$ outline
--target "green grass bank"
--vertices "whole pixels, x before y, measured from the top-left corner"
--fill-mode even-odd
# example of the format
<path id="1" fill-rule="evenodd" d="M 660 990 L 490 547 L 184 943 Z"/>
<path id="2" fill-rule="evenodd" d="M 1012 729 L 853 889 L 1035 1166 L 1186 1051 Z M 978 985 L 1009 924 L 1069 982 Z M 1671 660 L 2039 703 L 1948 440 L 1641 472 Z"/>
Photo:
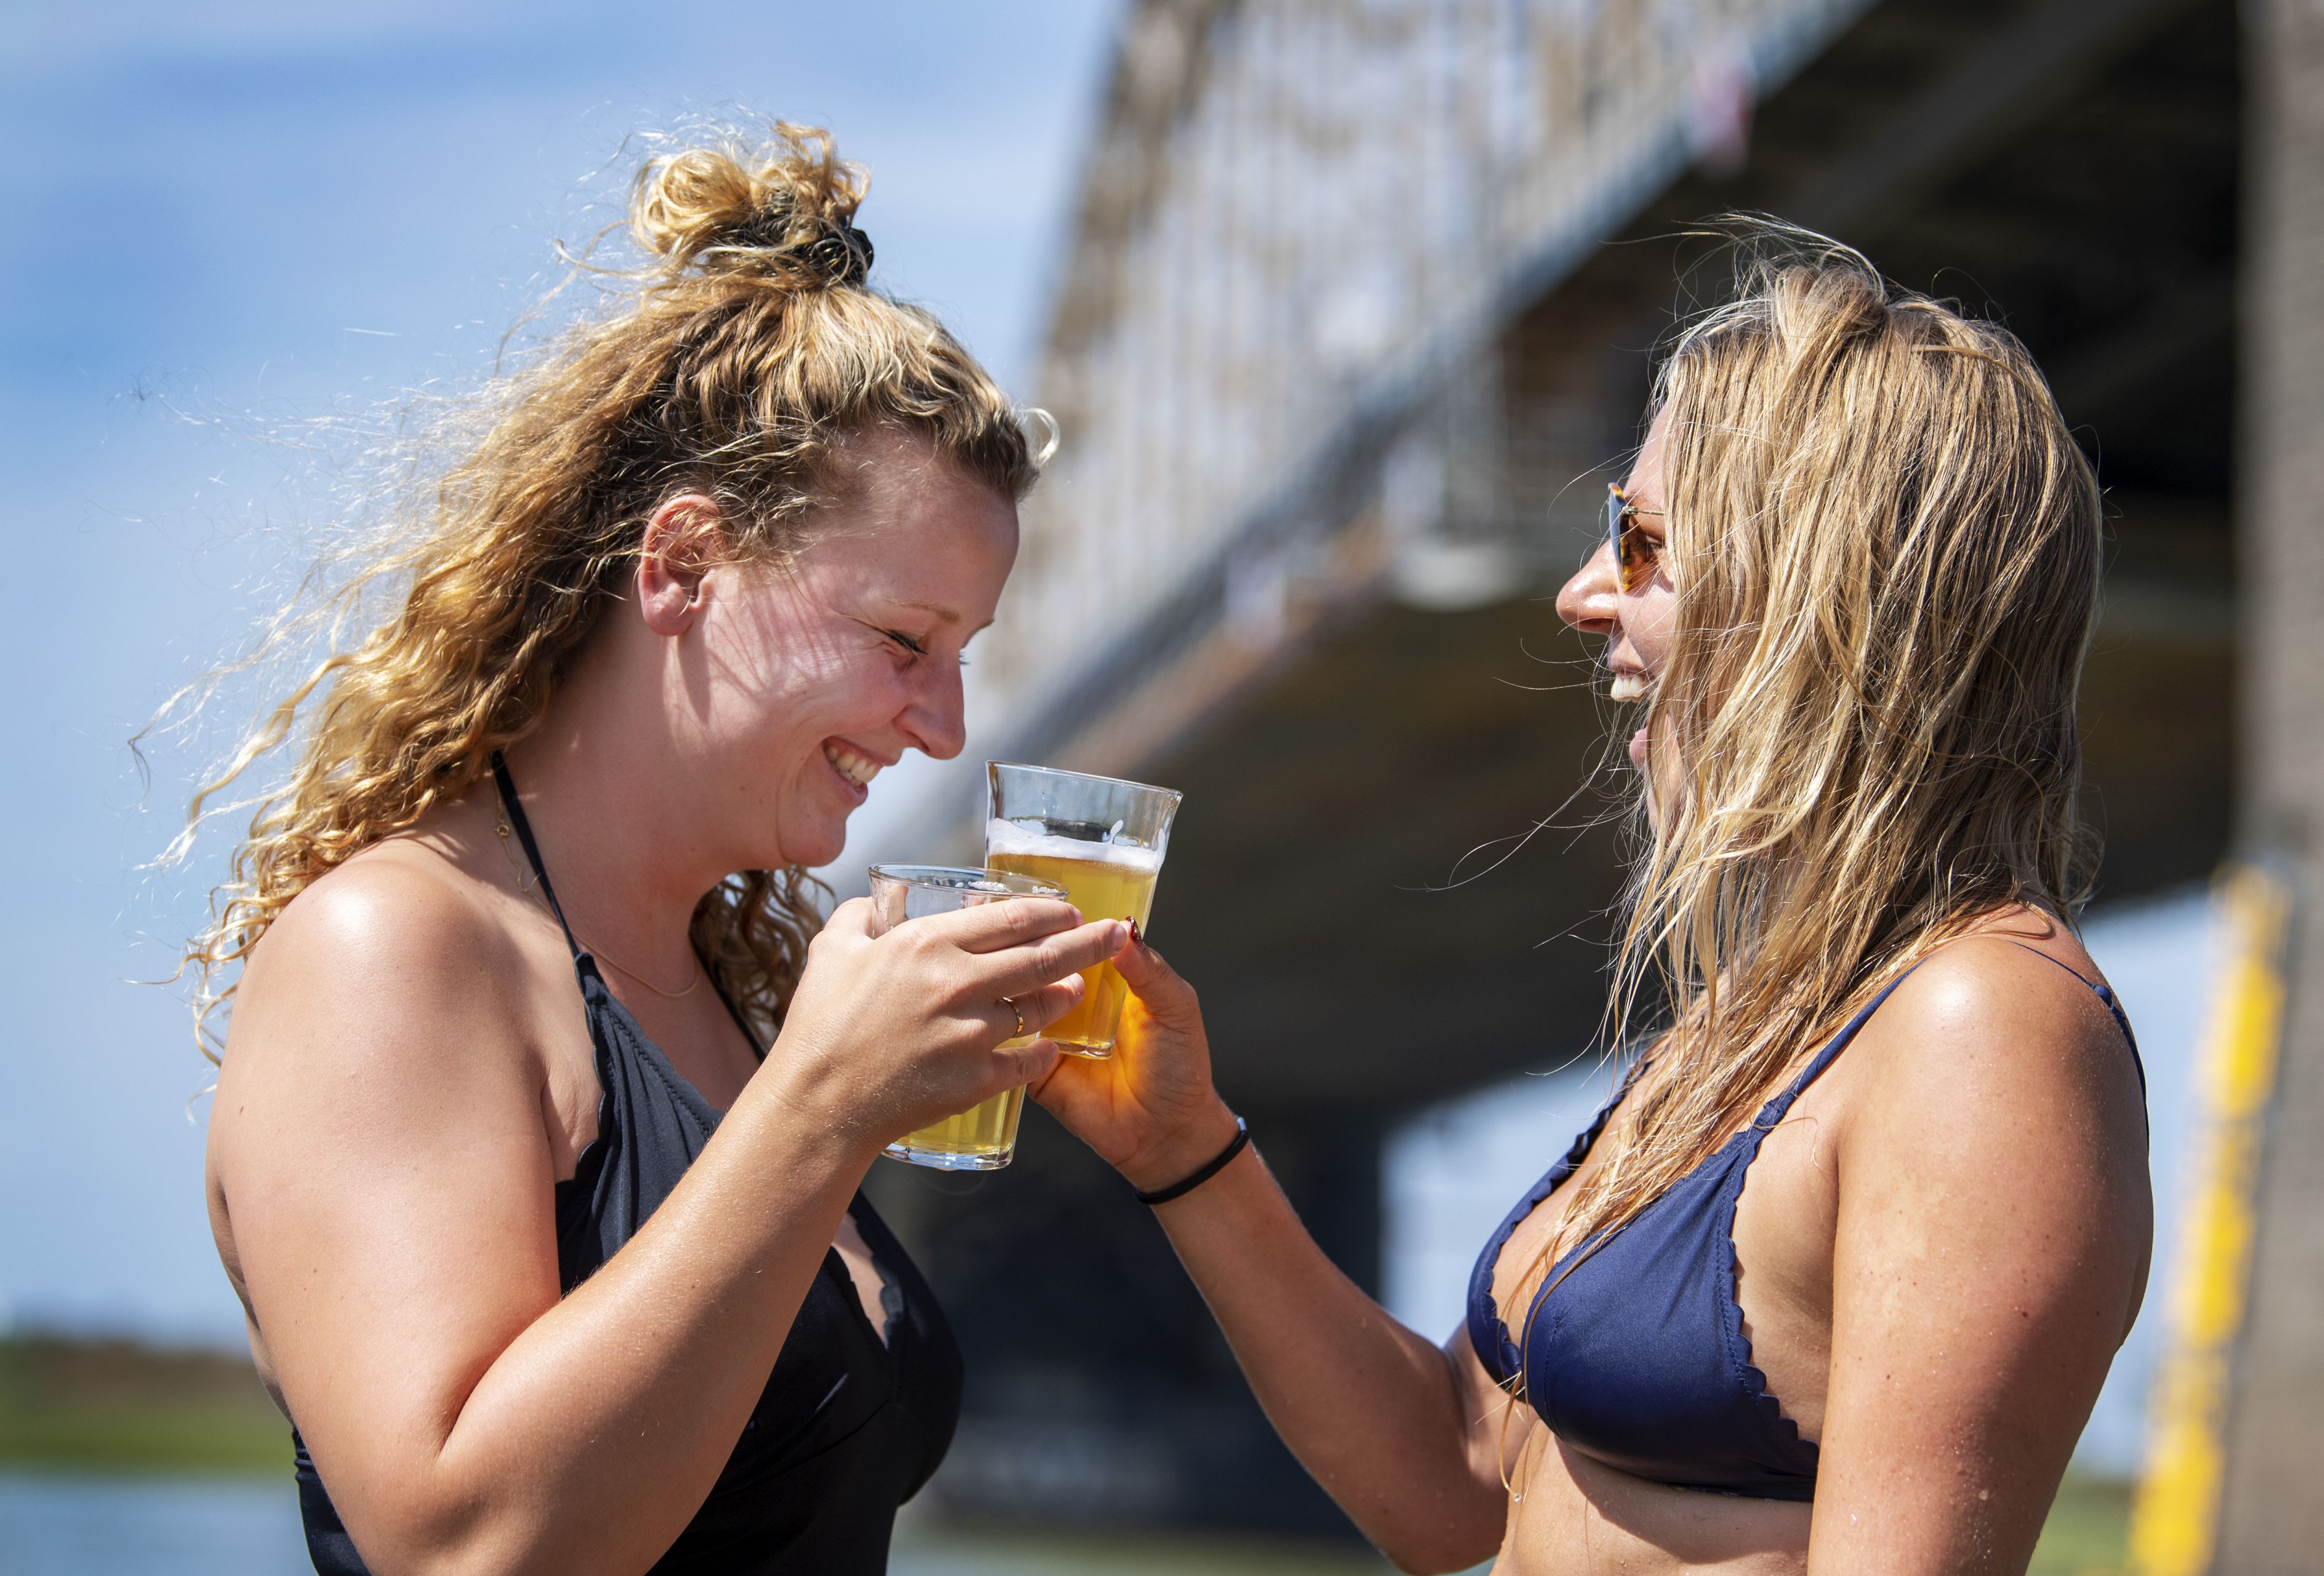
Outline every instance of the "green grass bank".
<path id="1" fill-rule="evenodd" d="M 28 1334 L 0 1339 L 0 1465 L 88 1471 L 288 1474 L 290 1451 L 288 1425 L 265 1394 L 248 1359 L 214 1350 L 155 1349 L 134 1341 Z"/>

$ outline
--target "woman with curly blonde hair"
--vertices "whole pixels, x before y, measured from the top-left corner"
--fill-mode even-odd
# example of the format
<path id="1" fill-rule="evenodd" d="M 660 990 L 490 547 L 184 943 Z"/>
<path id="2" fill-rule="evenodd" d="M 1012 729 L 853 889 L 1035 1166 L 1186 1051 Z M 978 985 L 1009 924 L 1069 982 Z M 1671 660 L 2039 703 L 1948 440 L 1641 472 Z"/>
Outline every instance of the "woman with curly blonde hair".
<path id="1" fill-rule="evenodd" d="M 1142 943 L 1120 962 L 1137 995 L 1116 1059 L 1056 1068 L 1038 1096 L 1157 1203 L 1157 1212 L 1284 1438 L 1352 1518 L 1406 1571 L 1444 1572 L 1494 1558 L 1499 1574 L 2023 1571 L 2063 1469 L 2142 1297 L 2151 1235 L 2141 1075 L 2127 1026 L 2071 926 L 2089 871 L 2077 803 L 2076 687 L 2098 587 L 2097 485 L 2031 359 L 2006 332 L 1888 286 L 1861 256 L 1803 232 L 1766 233 L 1734 300 L 1690 327 L 1663 366 L 1650 430 L 1600 547 L 1557 600 L 1569 624 L 1606 640 L 1614 699 L 1644 705 L 1628 748 L 1645 825 L 1613 1004 L 1668 1026 L 1642 1037 L 1614 1101 L 1513 1209 L 1476 1262 L 1465 1324 L 1441 1346 L 1392 1321 L 1314 1249 L 1213 1090 L 1194 996 Z"/>
<path id="2" fill-rule="evenodd" d="M 820 932 L 805 870 L 835 859 L 872 777 L 910 750 L 949 758 L 963 745 L 962 647 L 991 618 L 1017 550 L 1017 504 L 1037 475 L 1017 410 L 937 322 L 868 288 L 872 245 L 853 223 L 862 182 L 820 134 L 782 126 L 768 147 L 703 146 L 651 161 L 637 178 L 630 225 L 649 259 L 619 304 L 498 392 L 490 429 L 405 532 L 361 566 L 336 604 L 350 617 L 389 587 L 387 615 L 289 696 L 235 760 L 229 780 L 288 741 L 288 780 L 261 801 L 213 924 L 191 952 L 212 1000 L 231 1004 L 208 1151 L 210 1216 L 261 1371 L 290 1418 L 309 1544 L 319 1571 L 872 1572 L 884 1569 L 893 1515 L 942 1459 L 958 1412 L 960 1359 L 928 1289 L 856 1188 L 887 1142 L 1047 1070 L 1054 1047 L 1002 1048 L 1078 1000 L 1076 971 L 1118 951 L 1127 931 L 1033 899 L 943 916 L 872 937 L 863 903 L 843 904 Z"/>

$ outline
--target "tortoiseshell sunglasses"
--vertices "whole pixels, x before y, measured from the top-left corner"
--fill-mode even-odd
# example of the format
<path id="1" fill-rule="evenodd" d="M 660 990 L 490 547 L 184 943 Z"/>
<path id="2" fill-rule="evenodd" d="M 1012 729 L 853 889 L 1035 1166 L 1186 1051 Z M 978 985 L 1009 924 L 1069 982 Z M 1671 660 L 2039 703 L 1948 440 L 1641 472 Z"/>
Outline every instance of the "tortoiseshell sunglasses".
<path id="1" fill-rule="evenodd" d="M 1628 499 L 1618 484 L 1609 484 L 1608 533 L 1619 585 L 1623 594 L 1635 594 L 1655 571 L 1660 553 L 1637 521 L 1646 514 L 1661 515 L 1664 511 L 1642 509 Z"/>

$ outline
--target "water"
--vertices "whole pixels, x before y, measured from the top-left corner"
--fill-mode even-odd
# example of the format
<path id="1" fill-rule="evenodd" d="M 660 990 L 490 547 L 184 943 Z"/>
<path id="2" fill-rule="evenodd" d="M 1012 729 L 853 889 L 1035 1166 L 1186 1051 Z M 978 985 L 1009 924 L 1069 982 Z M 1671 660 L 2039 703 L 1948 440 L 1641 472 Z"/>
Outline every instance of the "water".
<path id="1" fill-rule="evenodd" d="M 295 1491 L 287 1479 L 98 1478 L 0 1471 L 0 1576 L 314 1576 L 300 1532 Z"/>

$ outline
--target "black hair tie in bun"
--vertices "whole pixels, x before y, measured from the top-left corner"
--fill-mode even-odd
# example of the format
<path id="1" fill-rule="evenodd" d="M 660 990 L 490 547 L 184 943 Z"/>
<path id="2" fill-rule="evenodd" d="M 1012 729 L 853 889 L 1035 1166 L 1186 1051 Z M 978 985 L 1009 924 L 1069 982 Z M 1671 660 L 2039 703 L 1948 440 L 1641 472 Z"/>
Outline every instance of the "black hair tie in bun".
<path id="1" fill-rule="evenodd" d="M 852 225 L 844 225 L 820 235 L 804 249 L 803 257 L 822 273 L 829 285 L 835 287 L 860 285 L 867 279 L 874 260 L 874 245 L 864 232 Z"/>
<path id="2" fill-rule="evenodd" d="M 830 288 L 862 284 L 868 277 L 875 256 L 872 244 L 867 234 L 849 224 L 824 225 L 813 239 L 801 245 L 789 241 L 794 217 L 789 212 L 779 208 L 761 211 L 749 221 L 732 229 L 725 248 L 767 253 L 795 261 Z"/>

